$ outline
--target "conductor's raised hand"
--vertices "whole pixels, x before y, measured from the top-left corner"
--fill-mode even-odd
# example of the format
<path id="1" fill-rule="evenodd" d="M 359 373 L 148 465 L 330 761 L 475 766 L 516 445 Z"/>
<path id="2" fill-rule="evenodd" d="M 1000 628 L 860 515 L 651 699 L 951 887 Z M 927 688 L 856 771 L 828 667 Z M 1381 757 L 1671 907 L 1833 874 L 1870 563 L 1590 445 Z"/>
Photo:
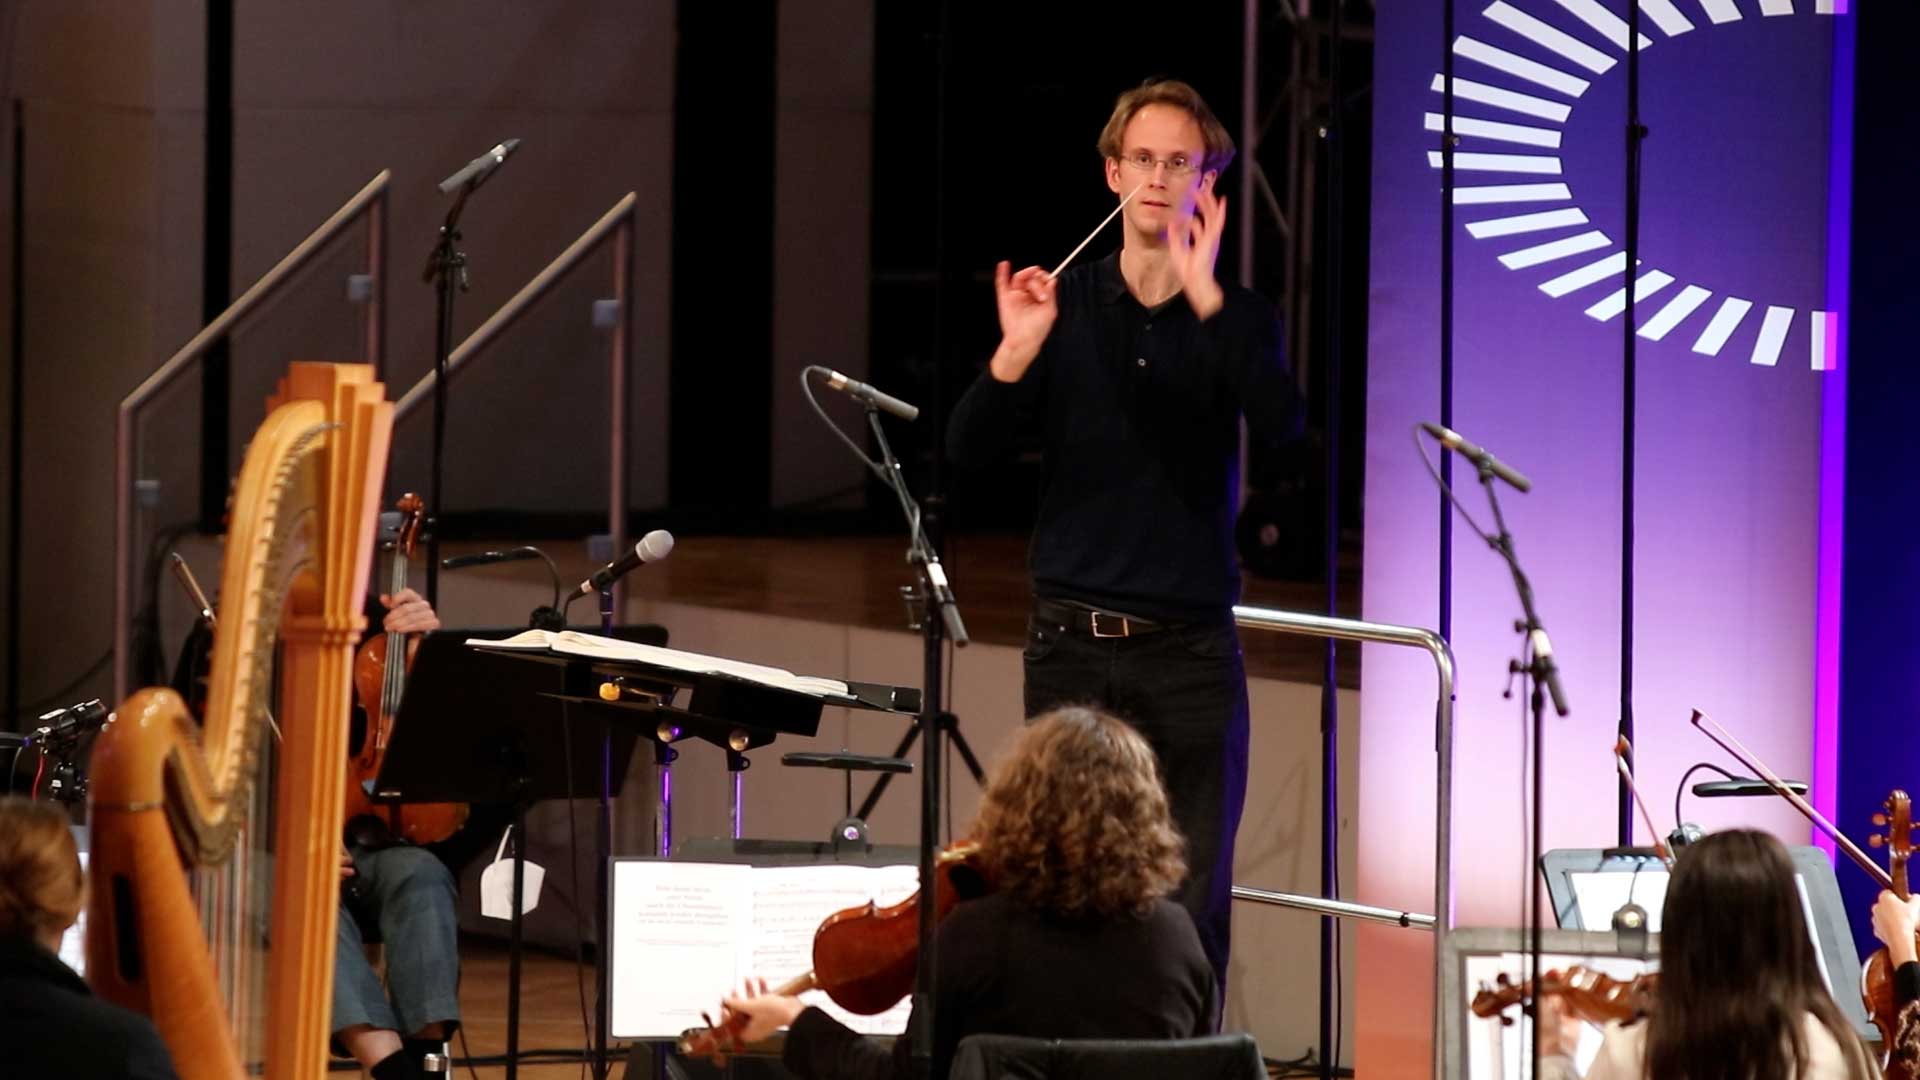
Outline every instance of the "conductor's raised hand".
<path id="1" fill-rule="evenodd" d="M 1227 199 L 1214 195 L 1210 176 L 1195 193 L 1193 213 L 1183 221 L 1177 221 L 1168 228 L 1168 243 L 1171 260 L 1187 300 L 1199 317 L 1204 320 L 1219 311 L 1224 303 L 1224 293 L 1213 273 L 1224 232 L 1227 213 Z"/>
<path id="2" fill-rule="evenodd" d="M 994 286 L 1002 340 L 990 363 L 992 375 L 1002 382 L 1015 382 L 1021 379 L 1039 353 L 1057 316 L 1056 284 L 1043 268 L 1033 266 L 1012 274 L 1009 262 L 1001 261 L 995 267 Z"/>

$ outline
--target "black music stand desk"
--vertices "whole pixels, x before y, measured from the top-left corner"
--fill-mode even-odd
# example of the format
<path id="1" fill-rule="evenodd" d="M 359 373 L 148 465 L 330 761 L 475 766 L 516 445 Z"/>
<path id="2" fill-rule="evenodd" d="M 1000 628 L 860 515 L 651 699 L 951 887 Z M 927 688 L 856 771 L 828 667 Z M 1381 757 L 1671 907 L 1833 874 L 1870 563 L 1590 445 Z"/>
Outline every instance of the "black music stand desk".
<path id="1" fill-rule="evenodd" d="M 554 667 L 517 662 L 510 654 L 467 647 L 470 632 L 444 631 L 425 636 L 410 668 L 408 681 L 374 788 L 375 798 L 399 802 L 503 803 L 512 806 L 513 865 L 507 1034 L 508 1076 L 516 1075 L 523 934 L 525 819 L 528 806 L 540 800 L 610 797 L 619 793 L 638 736 L 616 711 L 596 700 L 587 701 L 563 694 L 565 671 Z"/>

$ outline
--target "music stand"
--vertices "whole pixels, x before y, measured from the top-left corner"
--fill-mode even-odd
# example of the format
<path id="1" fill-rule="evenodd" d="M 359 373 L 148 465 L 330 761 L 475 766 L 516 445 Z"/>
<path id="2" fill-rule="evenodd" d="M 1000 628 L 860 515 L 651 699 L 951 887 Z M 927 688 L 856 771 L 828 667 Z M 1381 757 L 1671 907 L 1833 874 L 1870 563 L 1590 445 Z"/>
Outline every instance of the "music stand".
<path id="1" fill-rule="evenodd" d="M 609 655 L 593 635 L 561 634 L 546 640 L 545 647 L 491 649 L 476 640 L 476 650 L 511 663 L 552 672 L 543 695 L 600 710 L 599 715 L 618 718 L 612 726 L 640 731 L 653 743 L 655 766 L 655 855 L 665 856 L 672 846 L 668 770 L 675 755 L 672 743 L 684 737 L 698 737 L 729 749 L 729 768 L 736 777 L 734 819 L 738 822 L 738 778 L 745 750 L 768 744 L 781 735 L 814 736 L 825 704 L 881 711 L 909 711 L 921 707 L 917 689 L 847 681 L 845 695 L 822 696 L 766 681 L 743 671 L 723 672 L 729 661 L 692 654 L 701 666 L 694 669 L 652 662 L 638 649 L 631 655 Z M 604 947 L 596 954 L 601 1024 L 595 1034 L 595 1072 L 605 1066 L 607 951 Z M 602 879 L 599 924 L 605 941 L 607 887 Z M 602 848 L 603 875 L 610 853 Z"/>
<path id="2" fill-rule="evenodd" d="M 618 794 L 638 737 L 619 712 L 597 703 L 563 699 L 565 670 L 556 666 L 519 663 L 512 655 L 466 647 L 468 631 L 441 631 L 425 636 L 415 657 L 374 790 L 377 798 L 400 802 L 488 802 L 512 805 L 513 857 L 507 1033 L 507 1076 L 517 1077 L 523 919 L 525 820 L 527 807 L 537 800 L 610 797 Z M 611 747 L 611 775 L 603 773 L 602 750 Z M 596 961 L 604 967 L 606 948 L 603 940 L 596 951 Z"/>
<path id="3" fill-rule="evenodd" d="M 1612 906 L 1614 897 L 1636 899 L 1649 913 L 1649 930 L 1659 931 L 1669 871 L 1658 859 L 1611 849 L 1566 849 L 1550 849 L 1539 860 L 1557 925 L 1574 930 L 1602 930 L 1606 927 L 1592 924 L 1608 916 L 1590 909 L 1595 896 L 1609 898 L 1602 906 Z M 1851 992 L 1861 983 L 1861 964 L 1854 948 L 1849 916 L 1840 894 L 1833 862 L 1826 852 L 1809 844 L 1788 846 L 1815 956 L 1829 991 L 1856 1033 L 1869 1041 L 1879 1038 L 1858 993 Z M 1588 904 L 1582 904 L 1584 890 Z"/>

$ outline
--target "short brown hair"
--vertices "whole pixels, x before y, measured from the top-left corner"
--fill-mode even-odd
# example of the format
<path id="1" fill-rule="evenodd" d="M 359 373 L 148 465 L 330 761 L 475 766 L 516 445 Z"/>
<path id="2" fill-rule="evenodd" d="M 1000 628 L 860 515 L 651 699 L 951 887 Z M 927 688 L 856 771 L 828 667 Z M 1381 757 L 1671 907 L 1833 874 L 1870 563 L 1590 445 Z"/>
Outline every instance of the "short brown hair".
<path id="1" fill-rule="evenodd" d="M 986 789 L 975 833 L 998 887 L 1031 908 L 1060 915 L 1144 915 L 1185 878 L 1184 841 L 1172 823 L 1155 756 L 1145 739 L 1122 721 L 1093 708 L 1072 706 L 1045 713 L 1017 734 L 1007 758 L 997 768 Z"/>
<path id="2" fill-rule="evenodd" d="M 1099 137 L 1097 147 L 1103 158 L 1121 160 L 1125 153 L 1122 141 L 1127 126 L 1138 112 L 1149 105 L 1167 105 L 1185 110 L 1200 128 L 1204 145 L 1203 171 L 1223 172 L 1235 157 L 1235 145 L 1230 135 L 1197 91 L 1187 83 L 1172 79 L 1150 79 L 1118 96 L 1111 115 Z"/>
<path id="3" fill-rule="evenodd" d="M 83 902 L 83 878 L 68 814 L 49 805 L 15 797 L 0 798 L 0 938 L 39 938 L 65 930 L 76 921 Z"/>

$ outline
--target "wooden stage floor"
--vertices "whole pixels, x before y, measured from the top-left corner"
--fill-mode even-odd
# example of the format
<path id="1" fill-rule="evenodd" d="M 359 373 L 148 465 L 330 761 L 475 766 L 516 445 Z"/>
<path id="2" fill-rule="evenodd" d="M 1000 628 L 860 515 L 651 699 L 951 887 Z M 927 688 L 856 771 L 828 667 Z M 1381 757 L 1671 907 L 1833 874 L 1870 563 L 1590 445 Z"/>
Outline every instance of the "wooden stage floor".
<path id="1" fill-rule="evenodd" d="M 690 536 L 681 539 L 668 560 L 642 571 L 634 586 L 650 599 L 893 630 L 906 629 L 899 587 L 913 580 L 904 560 L 904 543 L 895 537 L 865 536 L 807 538 Z M 970 633 L 979 641 L 1018 647 L 1023 643 L 1030 592 L 1024 535 L 991 534 L 953 537 L 945 560 Z M 1313 684 L 1321 682 L 1325 650 L 1320 640 L 1252 631 L 1242 634 L 1249 675 Z M 1277 581 L 1245 575 L 1242 603 L 1307 612 L 1324 611 L 1325 589 L 1320 583 Z M 1358 550 L 1342 553 L 1340 614 L 1357 617 L 1360 607 Z M 1344 688 L 1358 687 L 1360 649 L 1348 644 L 1340 649 L 1339 682 Z"/>

